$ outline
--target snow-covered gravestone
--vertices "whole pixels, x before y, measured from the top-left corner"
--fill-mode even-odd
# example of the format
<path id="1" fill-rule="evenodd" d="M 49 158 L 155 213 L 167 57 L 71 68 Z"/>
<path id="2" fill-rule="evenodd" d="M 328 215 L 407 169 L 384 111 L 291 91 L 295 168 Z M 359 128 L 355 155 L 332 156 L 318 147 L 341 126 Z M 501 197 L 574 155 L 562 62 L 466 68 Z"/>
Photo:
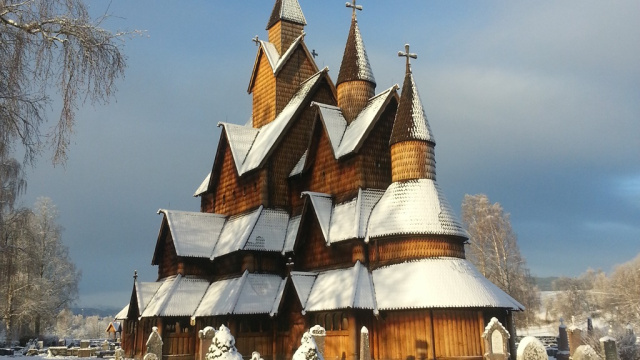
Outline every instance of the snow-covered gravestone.
<path id="1" fill-rule="evenodd" d="M 580 345 L 575 351 L 572 357 L 573 360 L 601 360 L 601 358 L 593 348 L 589 345 Z"/>
<path id="2" fill-rule="evenodd" d="M 367 328 L 363 326 L 361 330 L 360 352 L 360 360 L 371 360 L 370 344 L 369 339 L 369 333 Z"/>
<path id="3" fill-rule="evenodd" d="M 162 359 L 162 350 L 163 342 L 157 327 L 153 327 L 150 335 L 146 343 L 146 351 L 147 355 L 150 354 L 154 354 L 156 357 L 156 359 Z M 147 359 L 147 357 L 145 354 L 144 360 L 154 360 L 152 359 Z"/>
<path id="4" fill-rule="evenodd" d="M 608 332 L 608 335 L 603 337 L 599 339 L 601 344 L 601 348 L 604 350 L 605 358 L 607 360 L 619 360 L 618 354 L 616 340 L 612 335 L 612 329 L 610 328 Z"/>
<path id="5" fill-rule="evenodd" d="M 242 360 L 242 355 L 238 353 L 235 344 L 235 338 L 231 334 L 229 329 L 222 324 L 213 338 L 212 343 L 206 355 L 206 360 Z"/>
<path id="6" fill-rule="evenodd" d="M 118 346 L 115 351 L 114 354 L 115 356 L 115 360 L 124 360 L 125 353 L 123 349 L 122 348 Z"/>
<path id="7" fill-rule="evenodd" d="M 482 336 L 484 340 L 486 351 L 484 355 L 484 360 L 505 360 L 510 357 L 509 348 L 509 342 L 510 334 L 498 320 L 497 318 L 493 317 L 485 329 Z"/>
<path id="8" fill-rule="evenodd" d="M 582 329 L 581 329 L 575 325 L 575 319 L 576 318 L 572 317 L 572 325 L 568 329 L 568 338 L 569 342 L 570 356 L 574 354 L 576 349 L 583 344 L 582 333 Z"/>
<path id="9" fill-rule="evenodd" d="M 313 338 L 316 343 L 316 345 L 318 349 L 318 353 L 324 356 L 324 349 L 325 343 L 326 331 L 323 327 L 319 325 L 314 325 L 316 326 L 311 327 L 309 331 Z"/>
<path id="10" fill-rule="evenodd" d="M 199 331 L 198 336 L 200 340 L 199 344 L 199 348 L 197 360 L 206 360 L 206 355 L 210 346 L 211 346 L 212 340 L 215 335 L 216 330 L 212 327 L 208 326 L 203 329 Z"/>
<path id="11" fill-rule="evenodd" d="M 556 360 L 569 360 L 570 354 L 569 342 L 568 337 L 566 326 L 563 319 L 561 317 L 560 322 L 558 340 L 558 350 L 556 356 Z"/>
<path id="12" fill-rule="evenodd" d="M 544 344 L 538 339 L 532 336 L 525 336 L 520 342 L 517 349 L 517 360 L 548 360 L 548 356 Z"/>
<path id="13" fill-rule="evenodd" d="M 261 356 L 259 352 L 255 351 L 252 354 L 251 360 L 264 360 Z"/>
<path id="14" fill-rule="evenodd" d="M 293 356 L 292 360 L 324 360 L 323 355 L 319 353 L 317 346 L 312 336 L 309 332 L 305 332 L 302 337 L 301 341 L 301 345 L 296 351 Z"/>

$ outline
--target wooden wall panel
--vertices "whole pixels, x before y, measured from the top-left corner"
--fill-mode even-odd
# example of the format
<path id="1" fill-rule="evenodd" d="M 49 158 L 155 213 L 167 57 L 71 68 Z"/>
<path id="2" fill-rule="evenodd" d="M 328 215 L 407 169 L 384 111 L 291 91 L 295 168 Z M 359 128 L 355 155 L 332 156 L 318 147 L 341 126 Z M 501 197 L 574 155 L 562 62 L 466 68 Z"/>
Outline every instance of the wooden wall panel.
<path id="1" fill-rule="evenodd" d="M 257 68 L 257 72 L 255 76 L 255 80 L 252 91 L 253 95 L 252 100 L 253 127 L 258 128 L 268 123 L 274 119 L 276 115 L 276 104 L 275 100 L 276 92 L 276 80 L 271 66 L 263 51 L 259 58 Z"/>
<path id="2" fill-rule="evenodd" d="M 283 67 L 278 73 L 276 79 L 276 86 L 275 107 L 276 115 L 280 113 L 299 89 L 302 82 L 308 79 L 317 72 L 315 67 L 308 58 L 306 53 L 301 46 L 298 46 Z"/>
<path id="3" fill-rule="evenodd" d="M 368 247 L 370 263 L 375 268 L 382 266 L 409 260 L 421 259 L 431 257 L 445 256 L 450 257 L 465 258 L 464 245 L 462 241 L 443 236 L 431 235 L 433 236 L 411 236 L 376 239 L 371 240 Z"/>
<path id="4" fill-rule="evenodd" d="M 481 336 L 483 327 L 479 320 L 478 311 L 468 310 L 433 310 L 434 335 L 436 339 L 437 345 L 435 349 L 437 358 L 473 357 L 482 359 L 482 340 Z"/>

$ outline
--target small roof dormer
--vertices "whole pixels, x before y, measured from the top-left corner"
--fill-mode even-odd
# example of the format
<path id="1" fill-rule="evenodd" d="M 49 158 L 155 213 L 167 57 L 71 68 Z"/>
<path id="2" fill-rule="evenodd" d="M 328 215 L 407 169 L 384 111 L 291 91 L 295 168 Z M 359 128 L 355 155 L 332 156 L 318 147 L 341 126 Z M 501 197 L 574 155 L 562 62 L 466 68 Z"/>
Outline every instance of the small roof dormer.
<path id="1" fill-rule="evenodd" d="M 280 55 L 285 51 L 302 32 L 307 23 L 298 0 L 276 0 L 266 29 L 269 35 L 269 42 L 274 44 Z"/>
<path id="2" fill-rule="evenodd" d="M 338 102 L 338 106 L 342 108 L 346 119 L 350 123 L 364 107 L 369 99 L 374 96 L 376 83 L 368 58 L 356 16 L 356 10 L 362 10 L 362 6 L 356 4 L 355 0 L 351 3 L 347 3 L 346 6 L 352 9 L 352 14 L 351 25 L 337 81 Z"/>

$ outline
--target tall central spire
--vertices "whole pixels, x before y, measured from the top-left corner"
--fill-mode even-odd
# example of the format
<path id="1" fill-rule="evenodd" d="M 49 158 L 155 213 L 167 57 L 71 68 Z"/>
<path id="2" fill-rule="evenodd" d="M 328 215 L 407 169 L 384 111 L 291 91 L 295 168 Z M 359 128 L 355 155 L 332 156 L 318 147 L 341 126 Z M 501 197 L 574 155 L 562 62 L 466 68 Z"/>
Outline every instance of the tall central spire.
<path id="1" fill-rule="evenodd" d="M 269 38 L 269 42 L 273 43 L 281 56 L 293 42 L 297 38 L 302 34 L 304 26 L 307 24 L 298 0 L 276 0 L 267 27 Z"/>
<path id="2" fill-rule="evenodd" d="M 358 24 L 356 13 L 357 10 L 363 11 L 362 5 L 357 5 L 355 1 L 352 3 L 347 3 L 346 6 L 352 9 L 352 14 L 351 25 L 337 81 L 338 106 L 342 108 L 345 119 L 350 123 L 365 106 L 369 98 L 374 97 L 376 83 L 366 52 Z"/>

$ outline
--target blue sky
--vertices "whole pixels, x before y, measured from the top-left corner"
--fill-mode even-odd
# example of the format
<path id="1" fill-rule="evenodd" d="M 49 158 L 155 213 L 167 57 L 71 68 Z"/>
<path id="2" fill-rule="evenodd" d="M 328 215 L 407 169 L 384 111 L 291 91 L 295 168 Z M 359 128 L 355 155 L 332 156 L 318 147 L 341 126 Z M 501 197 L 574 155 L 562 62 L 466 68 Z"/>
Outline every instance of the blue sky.
<path id="1" fill-rule="evenodd" d="M 534 276 L 578 275 L 589 268 L 609 270 L 616 264 L 633 259 L 640 251 L 640 45 L 640 2 L 564 1 L 509 2 L 489 1 L 409 1 L 359 1 L 366 9 L 357 15 L 379 92 L 403 81 L 404 61 L 396 56 L 406 42 L 419 56 L 411 66 L 435 137 L 438 183 L 459 215 L 463 194 L 485 193 L 509 212 L 523 253 Z M 199 200 L 191 196 L 211 168 L 220 132 L 216 125 L 220 121 L 243 124 L 249 119 L 251 98 L 246 92 L 256 52 L 252 37 L 267 38 L 265 28 L 274 0 L 176 2 L 112 0 L 108 13 L 115 15 L 104 24 L 111 29 L 146 30 L 145 36 L 127 40 L 123 48 L 129 60 L 125 79 L 118 82 L 118 93 L 108 106 L 81 107 L 66 167 L 52 167 L 46 156 L 28 172 L 28 191 L 21 201 L 30 206 L 38 196 L 49 196 L 59 207 L 64 240 L 84 277 L 80 285 L 80 305 L 121 307 L 129 300 L 134 268 L 144 281 L 154 281 L 158 270 L 150 265 L 162 217 L 155 212 L 160 208 L 198 211 Z M 305 43 L 318 52 L 318 67 L 329 66 L 332 79 L 336 80 L 349 26 L 350 12 L 341 0 L 322 1 L 300 0 L 307 22 Z M 96 16 L 107 10 L 107 1 L 87 0 Z"/>

